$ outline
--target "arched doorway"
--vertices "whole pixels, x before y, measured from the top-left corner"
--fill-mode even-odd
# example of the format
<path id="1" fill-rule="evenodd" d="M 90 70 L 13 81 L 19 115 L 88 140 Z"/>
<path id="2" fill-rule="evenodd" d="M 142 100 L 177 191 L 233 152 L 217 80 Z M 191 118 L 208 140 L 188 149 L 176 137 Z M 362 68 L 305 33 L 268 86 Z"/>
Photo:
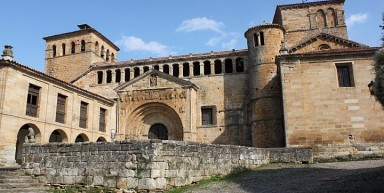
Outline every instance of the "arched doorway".
<path id="1" fill-rule="evenodd" d="M 76 143 L 89 141 L 88 137 L 84 134 L 82 134 L 84 133 L 80 134 L 76 137 L 75 142 Z"/>
<path id="2" fill-rule="evenodd" d="M 22 145 L 27 142 L 30 143 L 40 143 L 41 139 L 41 134 L 39 130 L 36 125 L 32 124 L 24 124 L 19 130 L 16 141 L 16 148 L 15 157 L 16 163 L 21 164 L 22 162 Z M 32 136 L 33 134 L 33 137 L 29 137 Z"/>
<path id="3" fill-rule="evenodd" d="M 54 130 L 51 134 L 49 139 L 49 143 L 56 142 L 67 142 L 67 136 L 64 131 L 60 130 L 61 129 L 58 129 Z"/>
<path id="4" fill-rule="evenodd" d="M 166 127 L 163 124 L 157 123 L 153 125 L 152 125 L 150 129 L 149 128 L 148 138 L 151 139 L 155 139 L 168 140 L 168 131 Z"/>
<path id="5" fill-rule="evenodd" d="M 107 140 L 103 137 L 99 137 L 96 142 L 107 142 Z"/>

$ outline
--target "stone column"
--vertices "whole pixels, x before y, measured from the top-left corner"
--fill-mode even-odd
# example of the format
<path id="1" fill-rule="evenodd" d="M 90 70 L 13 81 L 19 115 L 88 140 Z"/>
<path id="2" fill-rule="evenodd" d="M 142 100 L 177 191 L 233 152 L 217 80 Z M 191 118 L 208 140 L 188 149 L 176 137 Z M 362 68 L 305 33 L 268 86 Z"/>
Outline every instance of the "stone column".
<path id="1" fill-rule="evenodd" d="M 193 62 L 191 63 L 189 63 L 189 77 L 193 77 L 194 76 L 193 73 L 194 75 L 193 70 Z"/>
<path id="2" fill-rule="evenodd" d="M 169 75 L 173 76 L 173 65 L 169 65 Z"/>
<path id="3" fill-rule="evenodd" d="M 204 62 L 202 63 L 200 62 L 199 66 L 200 64 L 200 74 L 198 75 L 205 75 L 204 72 Z"/>
<path id="4" fill-rule="evenodd" d="M 132 80 L 134 77 L 134 68 L 129 68 L 130 70 L 130 76 L 129 80 Z"/>
<path id="5" fill-rule="evenodd" d="M 120 78 L 120 82 L 123 82 L 124 84 L 125 80 L 125 69 L 120 69 L 120 75 L 121 73 Z"/>
<path id="6" fill-rule="evenodd" d="M 103 74 L 103 82 L 102 80 L 103 84 L 107 84 L 107 75 L 106 71 L 101 71 Z"/>
<path id="7" fill-rule="evenodd" d="M 211 74 L 215 74 L 215 64 L 214 60 L 210 60 L 210 62 Z"/>
<path id="8" fill-rule="evenodd" d="M 159 70 L 160 72 L 164 72 L 163 69 L 163 65 L 165 64 L 160 64 L 159 66 Z"/>
<path id="9" fill-rule="evenodd" d="M 222 69 L 222 74 L 223 74 L 227 73 L 225 71 L 225 59 L 221 61 Z"/>
<path id="10" fill-rule="evenodd" d="M 179 77 L 183 77 L 183 65 L 182 64 L 180 65 L 179 63 Z"/>
<path id="11" fill-rule="evenodd" d="M 144 66 L 137 67 L 139 68 L 139 76 L 144 73 Z"/>
<path id="12" fill-rule="evenodd" d="M 236 67 L 236 58 L 231 58 L 232 62 L 232 69 L 233 67 L 232 73 L 236 73 L 237 72 Z"/>

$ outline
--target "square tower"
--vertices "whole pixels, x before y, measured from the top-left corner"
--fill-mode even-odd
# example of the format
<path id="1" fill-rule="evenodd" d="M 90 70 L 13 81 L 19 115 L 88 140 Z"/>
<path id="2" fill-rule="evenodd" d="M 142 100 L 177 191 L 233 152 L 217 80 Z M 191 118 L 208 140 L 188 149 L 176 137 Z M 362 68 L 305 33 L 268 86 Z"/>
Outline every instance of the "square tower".
<path id="1" fill-rule="evenodd" d="M 321 1 L 304 3 L 284 5 L 280 5 L 276 7 L 273 23 L 283 26 L 286 32 L 285 37 L 285 41 L 287 42 L 287 46 L 289 47 L 296 44 L 305 37 L 306 38 L 319 33 L 325 33 L 339 37 L 344 39 L 348 39 L 347 31 L 347 27 L 345 22 L 344 13 L 344 4 L 345 0 L 330 0 L 326 1 Z"/>
<path id="2" fill-rule="evenodd" d="M 117 53 L 120 49 L 108 39 L 96 30 L 85 23 L 80 25 L 78 24 L 79 30 L 71 32 L 45 37 L 43 38 L 46 42 L 45 73 L 49 75 L 60 79 L 69 82 L 83 73 L 93 64 L 98 62 L 109 63 L 114 63 L 117 57 Z"/>

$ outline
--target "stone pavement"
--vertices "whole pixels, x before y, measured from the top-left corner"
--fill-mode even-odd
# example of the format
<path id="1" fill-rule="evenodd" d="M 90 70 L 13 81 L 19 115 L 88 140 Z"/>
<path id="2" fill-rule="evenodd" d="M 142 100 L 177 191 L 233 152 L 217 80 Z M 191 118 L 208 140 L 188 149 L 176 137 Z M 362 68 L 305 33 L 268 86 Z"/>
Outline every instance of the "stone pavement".
<path id="1" fill-rule="evenodd" d="M 190 193 L 230 193 L 275 192 L 384 192 L 384 160 L 367 160 L 365 161 L 337 162 L 333 163 L 323 163 L 306 165 L 296 164 L 273 164 L 262 167 L 252 171 L 243 173 L 227 180 L 211 183 L 195 190 L 187 191 Z"/>

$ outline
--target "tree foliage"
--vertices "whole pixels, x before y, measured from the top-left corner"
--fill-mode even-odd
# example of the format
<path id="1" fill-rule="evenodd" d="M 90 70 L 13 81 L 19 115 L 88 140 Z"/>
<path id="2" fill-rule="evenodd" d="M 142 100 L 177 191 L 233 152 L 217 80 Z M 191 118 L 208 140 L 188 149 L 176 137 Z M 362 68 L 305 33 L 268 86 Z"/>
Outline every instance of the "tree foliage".
<path id="1" fill-rule="evenodd" d="M 372 93 L 379 102 L 381 103 L 382 107 L 384 107 L 384 47 L 383 47 L 375 53 L 374 59 L 375 59 L 374 69 L 375 73 L 375 81 L 368 85 L 373 87 L 371 87 L 371 89 Z M 383 41 L 381 46 L 384 46 L 384 12 L 382 17 L 383 25 L 380 25 L 380 27 L 383 31 L 381 40 Z"/>

